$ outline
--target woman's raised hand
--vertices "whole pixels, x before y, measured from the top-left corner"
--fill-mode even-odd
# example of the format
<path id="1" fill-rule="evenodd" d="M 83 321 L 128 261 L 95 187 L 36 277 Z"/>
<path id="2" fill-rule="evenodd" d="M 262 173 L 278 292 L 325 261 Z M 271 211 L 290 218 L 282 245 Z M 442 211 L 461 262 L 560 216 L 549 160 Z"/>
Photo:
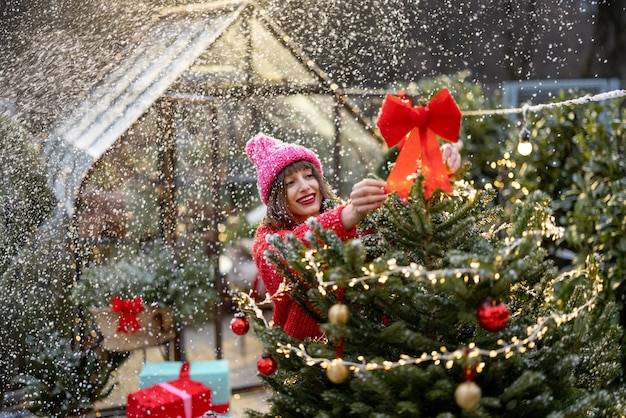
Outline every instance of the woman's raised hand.
<path id="1" fill-rule="evenodd" d="M 350 201 L 346 206 L 342 212 L 341 218 L 345 228 L 350 229 L 358 224 L 362 220 L 363 220 L 369 211 L 381 207 L 387 196 L 385 189 L 386 182 L 377 179 L 367 178 L 354 185 L 350 195 Z"/>
<path id="2" fill-rule="evenodd" d="M 461 165 L 461 156 L 458 150 L 454 145 L 448 144 L 444 144 L 441 149 L 443 161 L 446 166 L 447 171 L 451 174 L 455 173 L 459 169 Z"/>

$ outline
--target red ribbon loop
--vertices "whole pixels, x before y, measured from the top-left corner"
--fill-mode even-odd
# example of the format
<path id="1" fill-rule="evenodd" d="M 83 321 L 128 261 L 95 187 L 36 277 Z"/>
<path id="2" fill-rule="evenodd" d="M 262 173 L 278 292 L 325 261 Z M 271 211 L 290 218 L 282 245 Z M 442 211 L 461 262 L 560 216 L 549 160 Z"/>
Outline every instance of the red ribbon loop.
<path id="1" fill-rule="evenodd" d="M 127 333 L 130 332 L 134 333 L 142 328 L 137 319 L 136 314 L 142 312 L 143 308 L 143 305 L 141 297 L 137 297 L 133 299 L 126 300 L 116 297 L 112 297 L 112 308 L 115 313 L 122 312 L 118 323 L 117 332 L 123 332 Z"/>
<path id="2" fill-rule="evenodd" d="M 452 188 L 446 168 L 442 158 L 436 135 L 449 142 L 457 142 L 460 130 L 461 120 L 461 111 L 451 95 L 448 89 L 444 88 L 437 93 L 426 106 L 417 106 L 413 107 L 409 99 L 389 95 L 385 97 L 378 117 L 377 124 L 384 139 L 389 147 L 400 146 L 400 152 L 395 164 L 388 177 L 386 191 L 390 193 L 396 190 L 403 201 L 407 199 L 414 180 L 419 168 L 425 179 L 425 198 L 429 199 L 433 192 L 438 188 L 447 192 L 452 192 Z"/>

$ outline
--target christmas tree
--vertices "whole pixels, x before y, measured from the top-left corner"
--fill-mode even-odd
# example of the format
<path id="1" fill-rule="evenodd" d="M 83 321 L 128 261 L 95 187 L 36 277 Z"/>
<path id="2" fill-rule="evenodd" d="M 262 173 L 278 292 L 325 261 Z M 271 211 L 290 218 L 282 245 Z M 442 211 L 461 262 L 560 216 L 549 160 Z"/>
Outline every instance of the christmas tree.
<path id="1" fill-rule="evenodd" d="M 559 271 L 550 259 L 545 243 L 562 235 L 551 213 L 549 196 L 540 191 L 531 192 L 506 212 L 496 201 L 493 189 L 479 189 L 464 179 L 469 168 L 468 164 L 455 175 L 451 193 L 438 189 L 425 196 L 425 177 L 418 175 L 405 199 L 391 193 L 384 206 L 362 221 L 360 238 L 343 243 L 334 233 L 323 229 L 311 218 L 311 232 L 304 242 L 292 236 L 271 238 L 276 252 L 266 253 L 286 278 L 286 291 L 310 315 L 321 324 L 325 339 L 298 341 L 265 321 L 262 311 L 250 296 L 237 292 L 234 297 L 245 318 L 238 318 L 237 332 L 242 332 L 244 320 L 263 342 L 267 352 L 259 361 L 259 371 L 271 392 L 269 413 L 249 412 L 249 416 L 314 417 L 590 417 L 622 416 L 626 407 L 620 343 L 623 337 L 615 301 L 604 287 L 600 257 L 589 256 L 584 263 Z"/>

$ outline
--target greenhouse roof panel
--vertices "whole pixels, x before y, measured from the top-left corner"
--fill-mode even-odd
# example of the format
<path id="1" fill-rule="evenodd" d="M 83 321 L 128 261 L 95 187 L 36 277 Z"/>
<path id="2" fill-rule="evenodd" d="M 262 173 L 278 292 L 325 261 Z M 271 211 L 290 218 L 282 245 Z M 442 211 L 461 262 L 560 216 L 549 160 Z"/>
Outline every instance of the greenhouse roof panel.
<path id="1" fill-rule="evenodd" d="M 94 160 L 100 157 L 170 86 L 189 66 L 237 17 L 243 8 L 233 11 L 227 11 L 208 16 L 177 18 L 164 18 L 156 21 L 147 32 L 140 43 L 136 45 L 84 100 L 78 105 L 72 115 L 53 132 L 52 136 L 57 137 L 92 156 Z"/>

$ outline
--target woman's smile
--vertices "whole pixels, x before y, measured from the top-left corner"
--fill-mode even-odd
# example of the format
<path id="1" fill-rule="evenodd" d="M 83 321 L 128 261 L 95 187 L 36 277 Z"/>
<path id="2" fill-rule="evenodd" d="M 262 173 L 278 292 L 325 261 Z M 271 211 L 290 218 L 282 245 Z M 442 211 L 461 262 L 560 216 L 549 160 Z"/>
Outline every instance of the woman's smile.
<path id="1" fill-rule="evenodd" d="M 316 197 L 317 197 L 315 193 L 311 193 L 306 195 L 301 198 L 297 199 L 298 203 L 305 205 L 309 205 L 310 204 L 315 203 Z"/>

